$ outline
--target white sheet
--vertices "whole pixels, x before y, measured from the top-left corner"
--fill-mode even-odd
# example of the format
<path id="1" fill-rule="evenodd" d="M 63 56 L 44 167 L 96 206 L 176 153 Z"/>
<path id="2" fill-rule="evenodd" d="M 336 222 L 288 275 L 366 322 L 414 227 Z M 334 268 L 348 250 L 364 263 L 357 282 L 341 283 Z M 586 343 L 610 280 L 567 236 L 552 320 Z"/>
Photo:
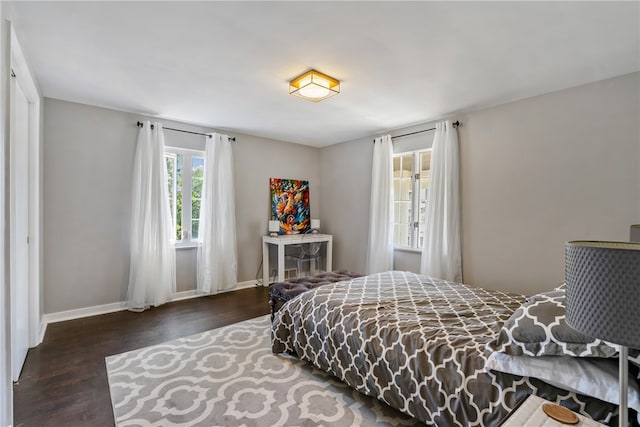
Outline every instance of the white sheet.
<path id="1" fill-rule="evenodd" d="M 582 358 L 555 356 L 542 356 L 538 357 L 522 356 L 513 356 L 498 352 L 493 352 L 488 358 L 485 366 L 487 370 L 493 370 L 521 376 L 525 376 L 537 378 L 559 388 L 590 396 L 614 404 L 619 405 L 619 396 L 618 359 Z M 634 409 L 638 414 L 638 419 L 640 423 L 640 389 L 634 377 L 630 375 L 628 382 L 628 407 Z"/>

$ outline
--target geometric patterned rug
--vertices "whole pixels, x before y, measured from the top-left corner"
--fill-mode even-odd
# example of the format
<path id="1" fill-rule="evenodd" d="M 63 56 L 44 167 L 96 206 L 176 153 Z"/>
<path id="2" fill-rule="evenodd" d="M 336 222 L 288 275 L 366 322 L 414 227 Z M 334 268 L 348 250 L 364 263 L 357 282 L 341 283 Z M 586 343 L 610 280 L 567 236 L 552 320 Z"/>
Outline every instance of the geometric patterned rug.
<path id="1" fill-rule="evenodd" d="M 357 392 L 335 378 L 296 358 L 272 354 L 271 349 L 270 317 L 268 315 L 161 344 L 107 357 L 106 363 L 112 403 L 117 426 L 314 426 L 412 426 L 421 424 L 381 402 Z"/>

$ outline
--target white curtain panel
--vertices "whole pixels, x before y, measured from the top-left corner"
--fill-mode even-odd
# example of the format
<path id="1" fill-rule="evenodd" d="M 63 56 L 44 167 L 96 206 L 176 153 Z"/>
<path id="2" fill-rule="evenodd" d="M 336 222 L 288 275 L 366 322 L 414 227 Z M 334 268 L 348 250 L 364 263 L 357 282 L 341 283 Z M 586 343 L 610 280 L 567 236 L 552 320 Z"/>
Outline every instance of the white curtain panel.
<path id="1" fill-rule="evenodd" d="M 393 152 L 392 141 L 389 134 L 375 139 L 374 143 L 371 188 L 369 233 L 368 248 L 366 268 L 368 275 L 393 269 Z"/>
<path id="2" fill-rule="evenodd" d="M 198 237 L 199 243 L 197 257 L 197 286 L 199 293 L 214 294 L 220 291 L 232 289 L 237 285 L 237 254 L 233 157 L 231 142 L 227 136 L 214 133 L 207 140 L 205 154 L 205 161 Z"/>
<path id="3" fill-rule="evenodd" d="M 139 131 L 134 162 L 130 239 L 130 270 L 127 303 L 128 310 L 141 311 L 148 307 L 161 305 L 171 299 L 175 293 L 176 285 L 174 236 L 168 196 L 166 162 L 164 156 L 164 136 L 161 123 L 152 123 L 145 121 Z"/>
<path id="4" fill-rule="evenodd" d="M 457 131 L 448 120 L 436 124 L 431 160 L 431 175 L 428 192 L 425 216 L 424 233 L 424 244 L 422 252 L 420 273 L 434 277 L 456 282 L 462 282 L 460 220 L 459 153 Z"/>

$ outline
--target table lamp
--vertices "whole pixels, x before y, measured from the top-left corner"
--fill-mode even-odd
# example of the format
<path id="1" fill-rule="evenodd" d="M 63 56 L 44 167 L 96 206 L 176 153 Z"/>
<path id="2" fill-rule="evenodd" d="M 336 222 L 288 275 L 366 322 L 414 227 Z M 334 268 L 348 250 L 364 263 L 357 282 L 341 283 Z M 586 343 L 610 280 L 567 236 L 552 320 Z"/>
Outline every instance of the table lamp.
<path id="1" fill-rule="evenodd" d="M 573 241 L 567 243 L 565 249 L 566 299 L 566 321 L 569 326 L 586 335 L 620 345 L 619 358 L 619 378 L 620 404 L 619 427 L 627 427 L 628 419 L 628 347 L 636 349 L 640 348 L 640 243 L 597 241 Z"/>
<path id="2" fill-rule="evenodd" d="M 280 222 L 276 220 L 269 220 L 268 223 L 268 230 L 270 234 L 271 237 L 277 237 L 279 233 L 280 227 Z"/>

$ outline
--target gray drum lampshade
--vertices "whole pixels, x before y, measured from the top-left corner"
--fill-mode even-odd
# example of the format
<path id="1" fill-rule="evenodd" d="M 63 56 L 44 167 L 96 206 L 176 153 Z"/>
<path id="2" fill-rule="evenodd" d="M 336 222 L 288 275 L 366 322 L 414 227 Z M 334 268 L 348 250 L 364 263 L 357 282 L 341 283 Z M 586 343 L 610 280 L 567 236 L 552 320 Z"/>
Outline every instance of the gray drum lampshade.
<path id="1" fill-rule="evenodd" d="M 570 326 L 586 335 L 635 349 L 640 349 L 640 244 L 634 243 L 595 241 L 574 241 L 567 243 L 565 249 L 566 289 L 566 320 Z"/>

